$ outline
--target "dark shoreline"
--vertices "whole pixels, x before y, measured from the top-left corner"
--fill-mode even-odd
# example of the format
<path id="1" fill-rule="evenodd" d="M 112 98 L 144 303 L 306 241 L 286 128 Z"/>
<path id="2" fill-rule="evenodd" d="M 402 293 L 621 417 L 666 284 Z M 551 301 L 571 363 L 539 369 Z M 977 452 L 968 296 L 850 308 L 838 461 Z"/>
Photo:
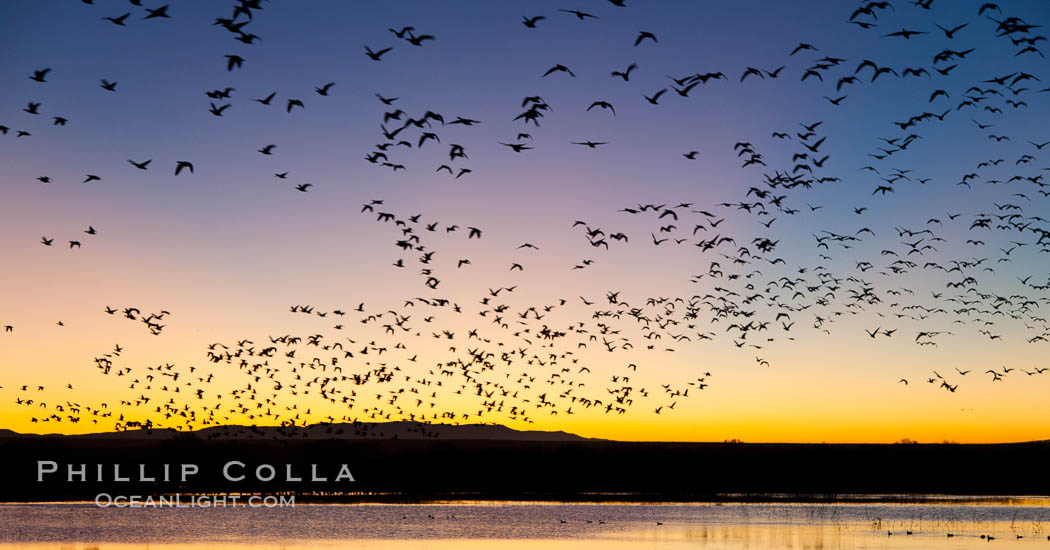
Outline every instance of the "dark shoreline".
<path id="1" fill-rule="evenodd" d="M 941 502 L 960 503 L 959 498 L 1050 496 L 1050 476 L 1040 475 L 1050 460 L 1050 443 L 970 445 L 962 444 L 750 444 L 733 443 L 637 443 L 598 441 L 356 440 L 339 439 L 207 440 L 192 437 L 104 439 L 56 437 L 0 437 L 0 466 L 6 474 L 0 498 L 4 502 L 92 501 L 98 493 L 149 495 L 176 493 L 220 494 L 224 493 L 295 494 L 298 502 L 371 502 L 416 503 L 440 501 L 664 502 L 931 502 L 930 496 L 943 495 Z M 129 474 L 144 463 L 150 477 L 164 464 L 195 464 L 200 471 L 186 481 L 144 482 Z M 285 481 L 282 473 L 265 482 L 253 479 L 248 472 L 264 463 L 282 472 L 287 463 L 303 481 Z M 245 481 L 231 482 L 221 472 L 228 461 L 244 462 Z M 87 464 L 88 480 L 68 482 L 64 476 L 67 465 Z M 55 461 L 59 471 L 37 482 L 38 461 Z M 355 481 L 332 482 L 341 464 L 347 464 Z M 110 470 L 115 463 L 131 481 L 112 481 Z M 309 482 L 310 465 L 314 463 L 326 482 Z M 94 481 L 95 465 L 102 463 L 106 480 Z"/>

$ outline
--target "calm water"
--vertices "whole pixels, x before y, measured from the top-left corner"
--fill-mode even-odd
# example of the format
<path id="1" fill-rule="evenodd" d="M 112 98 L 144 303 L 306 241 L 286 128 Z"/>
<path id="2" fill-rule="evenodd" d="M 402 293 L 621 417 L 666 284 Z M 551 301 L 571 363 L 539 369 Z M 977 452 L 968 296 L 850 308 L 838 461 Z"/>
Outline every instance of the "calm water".
<path id="1" fill-rule="evenodd" d="M 643 549 L 648 548 L 802 549 L 825 550 L 851 549 L 894 550 L 995 548 L 1023 550 L 1050 547 L 1050 500 L 1028 499 L 1011 503 L 863 504 L 652 504 L 465 503 L 413 505 L 300 505 L 293 508 L 182 508 L 101 509 L 92 504 L 0 504 L 0 548 L 70 549 L 211 548 L 230 550 L 240 548 L 368 548 L 372 549 L 545 548 Z M 980 539 L 981 534 L 994 536 L 995 540 Z"/>

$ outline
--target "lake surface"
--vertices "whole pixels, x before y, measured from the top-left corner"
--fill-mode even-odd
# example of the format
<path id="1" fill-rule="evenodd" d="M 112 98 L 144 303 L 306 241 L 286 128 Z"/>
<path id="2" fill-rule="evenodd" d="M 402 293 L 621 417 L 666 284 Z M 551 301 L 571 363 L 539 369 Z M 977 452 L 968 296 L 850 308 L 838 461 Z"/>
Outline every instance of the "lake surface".
<path id="1" fill-rule="evenodd" d="M 371 549 L 578 548 L 613 549 L 674 548 L 833 550 L 987 549 L 991 547 L 1017 549 L 1050 548 L 1050 499 L 1020 499 L 1007 502 L 949 500 L 923 504 L 846 503 L 842 504 L 657 504 L 455 503 L 396 505 L 306 505 L 273 509 L 244 507 L 190 508 L 101 508 L 93 504 L 0 504 L 0 548 L 71 549 L 194 548 L 236 549 L 363 548 Z"/>

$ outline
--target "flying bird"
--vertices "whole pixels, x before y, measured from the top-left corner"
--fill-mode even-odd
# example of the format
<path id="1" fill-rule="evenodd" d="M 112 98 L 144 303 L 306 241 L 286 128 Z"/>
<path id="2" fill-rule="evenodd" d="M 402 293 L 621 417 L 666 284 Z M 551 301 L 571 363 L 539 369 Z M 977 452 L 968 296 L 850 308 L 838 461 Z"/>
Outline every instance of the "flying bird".
<path id="1" fill-rule="evenodd" d="M 546 17 L 541 15 L 532 17 L 523 16 L 522 24 L 528 28 L 537 28 L 537 23 L 542 20 L 546 20 Z"/>
<path id="2" fill-rule="evenodd" d="M 158 8 L 153 9 L 147 8 L 147 14 L 144 18 L 145 20 L 157 18 L 170 18 L 170 16 L 167 12 L 169 5 L 166 4 Z"/>
<path id="3" fill-rule="evenodd" d="M 613 106 L 609 103 L 605 101 L 595 101 L 585 110 L 589 111 L 596 106 L 601 108 L 610 110 L 615 117 L 616 112 Z"/>
<path id="4" fill-rule="evenodd" d="M 654 43 L 658 43 L 658 40 L 654 34 L 650 32 L 646 31 L 641 31 L 634 42 L 634 46 L 636 47 L 641 44 L 643 40 L 648 39 L 652 40 Z"/>
<path id="5" fill-rule="evenodd" d="M 584 12 L 578 10 L 560 9 L 560 11 L 574 15 L 580 20 L 582 21 L 588 18 L 598 19 L 598 17 L 594 15 Z"/>
<path id="6" fill-rule="evenodd" d="M 178 161 L 176 165 L 174 175 L 178 176 L 183 169 L 187 169 L 190 173 L 194 173 L 194 168 L 192 163 L 187 161 Z"/>
<path id="7" fill-rule="evenodd" d="M 219 117 L 223 116 L 223 112 L 231 106 L 231 104 L 226 104 L 221 106 L 217 106 L 213 103 L 210 104 L 209 112 L 213 115 Z"/>
<path id="8" fill-rule="evenodd" d="M 560 64 L 556 64 L 546 71 L 543 75 L 544 78 L 555 72 L 564 72 L 568 74 L 572 77 L 575 77 L 575 75 L 569 68 L 565 66 Z"/>
<path id="9" fill-rule="evenodd" d="M 429 34 L 416 36 L 411 34 L 406 40 L 411 44 L 415 46 L 422 46 L 423 41 L 430 40 L 436 40 L 435 36 Z"/>
<path id="10" fill-rule="evenodd" d="M 649 103 L 653 105 L 657 105 L 659 100 L 660 96 L 664 94 L 668 89 L 664 88 L 655 93 L 651 96 L 643 96 Z"/>
<path id="11" fill-rule="evenodd" d="M 373 51 L 370 47 L 366 45 L 365 48 L 365 52 L 368 57 L 375 61 L 380 61 L 382 56 L 393 49 L 390 47 L 381 49 L 377 51 Z"/>
<path id="12" fill-rule="evenodd" d="M 42 83 L 47 81 L 45 77 L 51 70 L 51 68 L 44 68 L 46 69 L 32 71 L 34 72 L 29 78 L 34 81 Z"/>
<path id="13" fill-rule="evenodd" d="M 920 31 L 913 31 L 906 29 L 901 29 L 901 30 L 891 33 L 882 36 L 887 37 L 901 37 L 905 39 L 910 39 L 910 37 L 918 35 L 927 34 L 926 32 Z"/>
<path id="14" fill-rule="evenodd" d="M 125 22 L 130 15 L 130 12 L 128 12 L 116 17 L 103 17 L 102 20 L 107 20 L 114 24 L 118 26 L 126 26 Z"/>
<path id="15" fill-rule="evenodd" d="M 632 63 L 623 71 L 612 71 L 611 74 L 612 77 L 618 77 L 622 78 L 625 82 L 629 81 L 630 73 L 638 67 L 637 63 Z"/>
<path id="16" fill-rule="evenodd" d="M 245 60 L 238 55 L 226 55 L 224 56 L 227 60 L 226 69 L 228 72 L 233 70 L 235 68 L 241 69 Z"/>
<path id="17" fill-rule="evenodd" d="M 948 29 L 938 24 L 934 25 L 944 33 L 946 38 L 950 39 L 954 39 L 954 34 L 969 25 L 965 23 L 951 29 Z"/>

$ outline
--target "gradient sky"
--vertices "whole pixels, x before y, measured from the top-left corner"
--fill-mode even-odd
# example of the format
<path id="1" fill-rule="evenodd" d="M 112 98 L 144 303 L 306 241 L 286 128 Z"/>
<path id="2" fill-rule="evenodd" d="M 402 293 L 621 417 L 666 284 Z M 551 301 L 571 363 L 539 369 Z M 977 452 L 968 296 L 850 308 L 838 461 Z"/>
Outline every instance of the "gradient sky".
<path id="1" fill-rule="evenodd" d="M 847 22 L 857 2 L 631 2 L 621 9 L 608 2 L 266 2 L 245 30 L 261 38 L 246 46 L 213 21 L 231 14 L 232 2 L 175 2 L 169 19 L 149 20 L 126 0 L 0 3 L 0 124 L 11 130 L 0 138 L 0 248 L 3 259 L 0 323 L 15 329 L 0 335 L 0 427 L 37 433 L 111 430 L 113 421 L 32 423 L 53 411 L 17 399 L 115 406 L 144 394 L 127 380 L 101 374 L 92 360 L 120 345 L 126 350 L 116 361 L 136 374 L 165 363 L 216 375 L 209 394 L 243 388 L 247 378 L 235 366 L 207 362 L 207 345 L 286 334 L 384 342 L 391 348 L 382 360 L 414 379 L 428 379 L 435 364 L 462 357 L 471 327 L 510 347 L 521 344 L 478 315 L 489 288 L 518 287 L 498 298 L 514 311 L 569 301 L 534 325 L 560 329 L 583 320 L 591 331 L 608 290 L 639 308 L 651 297 L 690 297 L 728 288 L 744 294 L 748 279 L 692 279 L 718 260 L 727 274 L 762 269 L 759 288 L 781 276 L 813 278 L 818 264 L 840 278 L 860 277 L 875 287 L 884 303 L 847 308 L 848 283 L 827 306 L 792 313 L 792 332 L 752 333 L 742 349 L 725 327 L 744 318 L 714 322 L 706 311 L 691 332 L 715 332 L 714 340 L 649 344 L 635 321 L 615 322 L 636 348 L 607 354 L 599 345 L 557 347 L 577 354 L 582 392 L 607 400 L 611 377 L 626 375 L 650 392 L 621 416 L 575 406 L 573 416 L 536 411 L 530 424 L 493 411 L 477 420 L 626 440 L 865 441 L 1011 441 L 1050 438 L 1050 418 L 1043 413 L 1050 374 L 1027 376 L 1020 371 L 1048 367 L 1048 343 L 1027 341 L 1045 332 L 1046 289 L 1050 260 L 1031 231 L 970 231 L 973 220 L 1012 202 L 1027 216 L 1046 216 L 1050 202 L 1033 182 L 1007 179 L 1044 173 L 1050 138 L 1047 79 L 1003 87 L 981 81 L 1021 71 L 1042 78 L 1045 59 L 998 35 L 993 17 L 1043 24 L 1050 12 L 1043 1 L 1000 2 L 1003 11 L 977 14 L 981 2 L 936 0 L 928 11 L 903 1 L 878 12 L 877 27 L 866 30 Z M 726 219 L 699 238 L 730 234 L 744 247 L 755 237 L 771 237 L 786 264 L 732 267 L 733 245 L 701 253 L 689 231 L 705 217 L 679 208 L 679 246 L 653 246 L 649 234 L 669 220 L 617 211 L 640 204 L 684 203 Z M 841 181 L 777 191 L 798 214 L 749 215 L 717 204 L 756 200 L 747 188 L 766 188 L 762 175 L 791 171 L 802 127 L 818 121 L 827 162 L 818 173 Z M 965 295 L 944 285 L 963 277 L 920 266 L 985 257 L 995 273 L 972 270 L 981 292 L 1032 299 L 1032 315 L 981 325 L 945 299 Z M 407 170 L 397 172 L 362 160 L 380 142 L 383 113 L 396 107 L 416 119 L 428 110 L 482 121 L 477 126 L 435 126 L 441 142 L 398 148 L 386 152 Z M 375 198 L 385 202 L 376 210 L 462 228 L 426 234 L 442 282 L 438 291 L 424 287 L 416 257 L 392 246 L 401 233 L 360 208 Z M 352 312 L 339 332 L 333 319 L 289 313 L 292 304 L 350 311 L 363 301 L 367 311 L 409 313 L 418 332 L 390 337 Z M 881 250 L 908 251 L 894 228 L 933 229 L 943 240 L 907 274 L 879 274 L 893 260 Z M 307 395 L 281 395 L 280 408 L 296 406 L 302 421 L 347 415 L 367 420 L 365 396 L 391 390 L 390 385 L 357 389 L 363 400 L 351 412 Z M 882 77 L 833 89 L 865 59 L 896 69 L 925 67 L 934 77 Z M 162 336 L 151 336 L 143 324 L 103 313 L 106 306 L 170 311 Z M 699 85 L 684 99 L 669 89 L 656 107 L 642 99 L 685 75 L 719 71 L 729 78 Z M 437 310 L 432 327 L 420 321 L 428 313 L 404 300 L 435 295 L 463 305 L 463 315 Z M 825 231 L 852 235 L 865 226 L 875 232 L 849 248 L 817 249 L 813 234 Z M 551 106 L 539 127 L 516 121 L 524 97 L 539 95 Z M 607 250 L 590 246 L 577 221 L 631 237 Z M 528 371 L 540 382 L 559 369 L 519 362 L 490 374 L 509 383 Z M 480 398 L 441 391 L 435 411 L 476 412 Z M 920 135 L 907 149 L 880 161 L 868 156 L 893 137 Z M 937 67 L 959 65 L 945 77 L 933 71 L 932 56 L 947 48 L 975 52 Z M 681 388 L 707 373 L 710 386 L 680 399 L 663 396 L 660 384 Z M 846 59 L 817 82 L 800 76 L 824 55 Z M 414 47 L 387 30 L 410 25 L 437 38 Z M 751 142 L 767 165 L 743 168 L 732 146 Z M 956 109 L 972 85 L 1000 90 L 974 108 Z M 921 320 L 894 318 L 907 303 L 948 310 Z M 892 122 L 948 109 L 947 117 L 902 131 Z M 890 195 L 871 195 L 895 169 L 911 170 Z M 746 66 L 772 70 L 784 64 L 779 78 L 739 80 Z M 967 188 L 956 184 L 980 162 L 1000 159 Z M 927 348 L 914 344 L 919 331 L 952 331 Z M 505 146 L 527 131 L 534 149 L 517 154 Z M 473 170 L 459 179 L 433 171 L 443 162 Z M 196 405 L 191 396 L 152 392 L 156 400 Z M 393 49 L 377 63 L 364 55 L 364 46 Z M 175 177 L 172 169 L 179 160 L 192 161 L 196 172 Z M 235 87 L 230 100 L 210 100 L 205 91 Z M 469 158 L 448 162 L 451 143 L 463 145 Z M 209 101 L 232 104 L 221 118 L 208 114 Z M 903 28 L 928 32 L 908 39 L 882 36 Z M 226 54 L 242 55 L 244 68 L 226 71 Z M 925 383 L 935 370 L 959 390 Z M 343 367 L 367 370 L 374 358 L 356 357 Z M 637 62 L 629 83 L 608 76 Z M 454 344 L 429 335 L 445 328 L 458 333 Z M 561 9 L 581 9 L 600 18 L 581 21 Z M 521 24 L 522 15 L 548 17 L 531 30 Z M 125 28 L 100 19 L 132 12 Z M 284 112 L 287 98 L 301 98 L 306 109 Z M 577 74 L 541 75 L 558 62 Z M 44 84 L 27 78 L 45 66 L 52 69 Z M 997 383 L 984 371 L 1017 369 Z M 876 327 L 898 331 L 892 338 L 867 336 Z M 99 88 L 100 78 L 119 82 L 115 94 Z M 609 141 L 593 151 L 570 141 Z M 41 102 L 40 116 L 22 112 L 28 102 Z M 660 39 L 632 45 L 643 29 Z M 277 92 L 271 108 L 250 101 Z M 482 228 L 483 239 L 467 239 L 467 226 Z M 126 160 L 154 160 L 145 173 Z M 950 41 L 940 29 L 966 24 Z M 608 100 L 617 114 L 587 106 Z M 328 98 L 312 89 L 335 81 Z M 819 49 L 789 55 L 800 42 Z M 1002 262 L 1011 240 L 1024 243 Z M 387 108 L 374 95 L 400 98 Z M 814 327 L 816 314 L 835 321 Z M 256 151 L 276 143 L 272 157 Z M 545 392 L 536 383 L 523 396 Z M 928 99 L 939 88 L 950 97 Z M 541 250 L 516 249 L 527 241 Z"/>

